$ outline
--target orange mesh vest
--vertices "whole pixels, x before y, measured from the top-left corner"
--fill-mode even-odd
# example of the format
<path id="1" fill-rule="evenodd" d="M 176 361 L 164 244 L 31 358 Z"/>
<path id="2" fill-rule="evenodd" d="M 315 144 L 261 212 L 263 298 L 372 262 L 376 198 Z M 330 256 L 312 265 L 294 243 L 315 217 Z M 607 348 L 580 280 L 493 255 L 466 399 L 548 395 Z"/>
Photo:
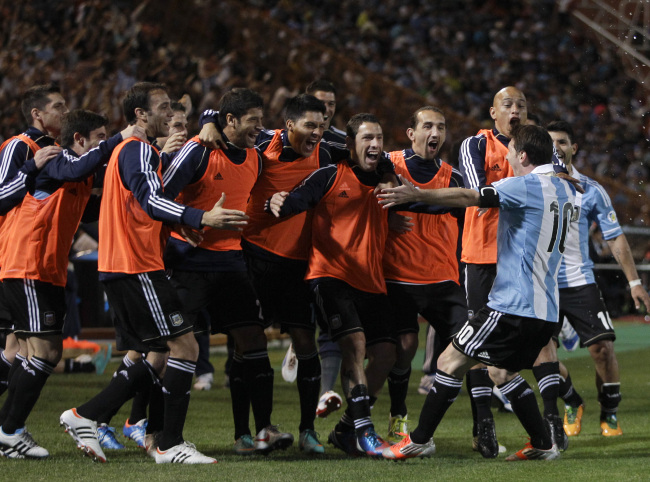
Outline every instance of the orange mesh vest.
<path id="1" fill-rule="evenodd" d="M 245 211 L 250 192 L 257 179 L 259 168 L 257 151 L 253 149 L 246 149 L 246 160 L 241 164 L 235 164 L 224 154 L 221 149 L 211 151 L 206 171 L 200 180 L 183 188 L 177 199 L 179 203 L 207 211 L 211 210 L 224 192 L 226 196 L 224 208 Z M 217 251 L 241 250 L 241 232 L 214 229 L 207 227 L 203 230 L 204 238 L 200 245 L 201 248 Z M 173 231 L 172 236 L 177 239 L 184 239 Z M 198 136 L 192 140 L 198 141 Z"/>
<path id="2" fill-rule="evenodd" d="M 463 246 L 461 260 L 466 263 L 477 264 L 496 264 L 497 252 L 496 241 L 499 209 L 491 208 L 482 216 L 478 218 L 478 207 L 473 206 L 466 209 L 465 220 L 462 242 Z M 484 134 L 486 138 L 485 172 L 486 178 L 486 186 L 504 178 L 513 176 L 512 168 L 505 158 L 508 150 L 494 135 L 492 129 L 480 130 L 478 134 Z"/>
<path id="3" fill-rule="evenodd" d="M 142 142 L 137 138 L 133 137 L 125 140 L 115 148 L 109 161 L 105 176 L 99 222 L 98 272 L 106 272 L 134 274 L 164 269 L 162 254 L 163 245 L 162 222 L 154 220 L 144 211 L 131 191 L 124 187 L 119 171 L 118 156 L 128 142 Z M 161 177 L 161 163 L 159 163 L 157 176 Z M 127 162 L 140 162 L 136 158 Z"/>
<path id="4" fill-rule="evenodd" d="M 318 147 L 309 158 L 301 158 L 292 162 L 282 162 L 278 160 L 283 148 L 281 130 L 276 130 L 274 137 L 263 154 L 263 170 L 261 175 L 252 190 L 246 213 L 250 218 L 243 232 L 244 240 L 282 257 L 299 260 L 307 260 L 311 239 L 311 212 L 305 212 L 286 218 L 279 219 L 264 211 L 264 206 L 267 199 L 277 192 L 284 191 L 290 191 L 306 177 L 319 168 L 319 152 Z"/>
<path id="5" fill-rule="evenodd" d="M 344 162 L 338 165 L 337 176 L 332 186 L 314 209 L 312 224 L 313 236 L 306 279 L 325 277 L 337 278 L 362 291 L 373 293 L 387 293 L 382 267 L 382 259 L 388 230 L 387 211 L 381 208 L 374 194 L 374 187 L 361 184 L 350 167 Z"/>
<path id="6" fill-rule="evenodd" d="M 45 199 L 37 199 L 28 193 L 22 203 L 13 210 L 11 218 L 6 223 L 6 237 L 12 241 L 6 244 L 2 262 L 2 278 L 32 279 L 63 287 L 66 283 L 67 277 L 68 256 L 74 236 L 91 193 L 93 176 L 81 182 L 66 182 L 60 188 Z"/>
<path id="7" fill-rule="evenodd" d="M 32 151 L 32 155 L 35 155 L 37 151 L 41 149 L 32 139 L 27 136 L 23 134 L 18 135 L 8 139 L 0 145 L 0 154 L 4 149 L 8 143 L 15 139 L 19 139 L 27 144 L 31 151 Z M 0 216 L 0 258 L 5 248 L 6 242 L 8 236 L 4 230 L 4 226 L 5 222 L 11 214 L 9 211 L 8 215 Z M 2 266 L 2 262 L 0 259 L 0 266 Z"/>
<path id="8" fill-rule="evenodd" d="M 451 280 L 457 283 L 459 276 L 456 249 L 458 237 L 458 228 L 457 219 L 450 214 L 435 215 L 407 212 L 400 213 L 411 217 L 414 224 L 412 231 L 402 234 L 389 230 L 383 262 L 385 279 L 421 284 L 428 284 Z M 410 174 L 406 166 L 403 151 L 390 152 L 390 157 L 395 167 L 396 174 L 400 174 L 422 189 L 448 188 L 453 168 L 449 164 L 441 163 L 441 167 L 432 180 L 424 184 L 416 182 Z"/>

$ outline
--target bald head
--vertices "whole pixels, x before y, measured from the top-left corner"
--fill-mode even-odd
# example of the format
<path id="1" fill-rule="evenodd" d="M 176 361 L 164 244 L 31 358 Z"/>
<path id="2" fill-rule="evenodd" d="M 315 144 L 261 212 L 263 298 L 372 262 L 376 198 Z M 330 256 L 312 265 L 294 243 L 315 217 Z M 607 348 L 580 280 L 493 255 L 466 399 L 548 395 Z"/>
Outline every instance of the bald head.
<path id="1" fill-rule="evenodd" d="M 512 129 L 515 125 L 526 124 L 527 120 L 527 104 L 525 95 L 518 89 L 512 86 L 508 86 L 498 91 L 494 97 L 493 105 L 490 109 L 490 115 L 495 122 L 495 126 L 498 131 L 510 138 Z"/>

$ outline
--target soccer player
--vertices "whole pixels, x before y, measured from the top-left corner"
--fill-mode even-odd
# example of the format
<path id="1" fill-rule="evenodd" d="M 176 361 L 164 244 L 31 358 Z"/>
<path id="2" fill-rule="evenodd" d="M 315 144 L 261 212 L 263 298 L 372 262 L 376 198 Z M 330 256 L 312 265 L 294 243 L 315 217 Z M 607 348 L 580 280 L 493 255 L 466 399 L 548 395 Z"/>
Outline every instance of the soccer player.
<path id="1" fill-rule="evenodd" d="M 0 412 L 0 443 L 5 456 L 11 458 L 43 458 L 49 455 L 47 450 L 37 445 L 25 427 L 25 422 L 38 399 L 43 386 L 61 358 L 62 350 L 62 330 L 66 310 L 64 289 L 67 277 L 68 255 L 74 236 L 91 194 L 93 173 L 99 165 L 108 159 L 112 151 L 123 139 L 139 133 L 144 138 L 144 130 L 131 126 L 105 143 L 107 118 L 91 112 L 79 110 L 67 114 L 64 121 L 61 139 L 65 148 L 37 177 L 34 194 L 28 194 L 20 205 L 11 212 L 2 230 L 13 242 L 6 245 L 2 255 L 2 278 L 12 316 L 15 321 L 15 333 L 21 342 L 20 354 L 25 361 L 14 373 L 7 398 Z"/>
<path id="2" fill-rule="evenodd" d="M 489 185 L 514 174 L 506 158 L 512 128 L 527 123 L 527 104 L 525 95 L 517 88 L 510 86 L 498 91 L 494 97 L 493 105 L 490 109 L 490 114 L 495 123 L 493 129 L 483 129 L 475 136 L 467 138 L 461 145 L 459 167 L 463 177 L 465 187 L 472 189 Z M 489 211 L 482 216 L 478 216 L 478 207 L 472 206 L 466 210 L 462 241 L 461 261 L 466 263 L 465 282 L 468 310 L 472 317 L 486 302 L 495 277 L 497 260 L 496 237 L 499 210 L 494 209 Z M 488 375 L 487 370 L 479 365 L 467 373 L 468 392 L 472 403 L 473 425 L 473 448 L 487 458 L 493 458 L 498 456 L 499 451 L 490 404 L 494 385 Z"/>
<path id="3" fill-rule="evenodd" d="M 615 332 L 601 294 L 595 282 L 593 271 L 593 263 L 589 256 L 589 227 L 595 222 L 602 229 L 603 235 L 629 283 L 637 310 L 642 303 L 650 312 L 650 299 L 639 278 L 628 242 L 622 231 L 608 195 L 598 182 L 578 172 L 571 162 L 578 148 L 571 125 L 564 121 L 554 121 L 547 126 L 560 160 L 565 163 L 570 174 L 579 180 L 585 192 L 582 197 L 578 227 L 568 233 L 565 253 L 558 277 L 560 292 L 560 320 L 565 316 L 580 336 L 581 346 L 587 347 L 595 365 L 598 396 L 601 408 L 600 427 L 603 436 L 617 436 L 623 433 L 617 418 L 618 405 L 621 399 L 619 370 L 614 348 Z M 570 376 L 564 365 L 560 364 L 561 377 L 559 390 L 565 402 L 564 429 L 568 436 L 580 434 L 584 401 L 572 385 Z"/>
<path id="4" fill-rule="evenodd" d="M 182 103 L 178 102 L 171 102 L 171 106 L 173 113 L 171 121 L 169 124 L 169 135 L 165 137 L 160 137 L 156 139 L 156 144 L 167 151 L 176 152 L 184 145 L 188 138 L 189 133 L 187 127 L 188 123 L 186 109 Z"/>
<path id="5" fill-rule="evenodd" d="M 455 332 L 467 319 L 467 308 L 464 290 L 459 284 L 459 272 L 456 250 L 458 239 L 458 217 L 462 216 L 464 210 L 458 209 L 450 213 L 437 215 L 410 213 L 405 216 L 390 213 L 407 222 L 404 226 L 407 230 L 400 232 L 389 230 L 383 261 L 383 268 L 390 302 L 394 306 L 397 319 L 393 321 L 397 343 L 397 360 L 388 377 L 388 385 L 391 402 L 389 426 L 387 441 L 393 443 L 400 441 L 408 431 L 406 399 L 411 371 L 411 363 L 418 347 L 418 314 L 422 315 L 435 329 L 436 335 L 444 348 Z M 390 152 L 389 157 L 395 167 L 395 171 L 422 189 L 431 189 L 464 186 L 460 173 L 438 157 L 446 138 L 446 122 L 443 112 L 436 107 L 426 106 L 415 111 L 411 117 L 407 134 L 412 143 L 409 149 Z"/>
<path id="6" fill-rule="evenodd" d="M 68 110 L 59 88 L 51 85 L 39 85 L 28 89 L 23 95 L 21 101 L 21 111 L 29 127 L 26 131 L 5 141 L 0 147 L 0 255 L 4 245 L 10 238 L 3 233 L 3 226 L 8 212 L 22 201 L 27 192 L 32 189 L 35 177 L 46 162 L 60 153 L 61 149 L 54 140 L 60 135 L 62 119 Z M 18 341 L 12 331 L 12 321 L 4 291 L 0 282 L 0 329 L 6 333 L 5 349 L 0 353 L 0 395 L 8 388 L 8 381 L 24 361 L 23 355 L 18 354 L 21 343 L 25 352 L 26 344 Z"/>
<path id="7" fill-rule="evenodd" d="M 197 464 L 216 463 L 215 459 L 201 454 L 193 444 L 184 441 L 182 432 L 189 403 L 189 395 L 198 352 L 198 347 L 177 295 L 164 273 L 162 254 L 164 236 L 163 223 L 187 225 L 196 229 L 206 226 L 221 229 L 239 230 L 246 224 L 246 215 L 240 211 L 222 209 L 218 202 L 210 211 L 185 206 L 165 198 L 162 192 L 159 152 L 150 143 L 131 138 L 121 143 L 112 154 L 107 168 L 100 214 L 99 273 L 112 309 L 117 333 L 126 340 L 127 349 L 130 339 L 159 350 L 170 349 L 166 367 L 137 363 L 119 372 L 102 392 L 81 406 L 65 411 L 59 419 L 84 453 L 102 462 L 107 461 L 97 438 L 96 420 L 103 414 L 110 412 L 133 396 L 141 380 L 151 377 L 158 382 L 164 369 L 161 382 L 164 394 L 164 424 L 154 452 L 155 463 L 178 463 Z M 124 98 L 123 105 L 127 122 L 145 128 L 149 139 L 167 135 L 172 113 L 165 84 L 142 82 L 134 85 Z"/>
<path id="8" fill-rule="evenodd" d="M 417 189 L 411 184 L 384 190 L 379 199 L 387 208 L 397 203 L 416 202 L 462 207 L 499 208 L 501 212 L 498 223 L 497 241 L 499 254 L 496 276 L 487 304 L 467 322 L 439 358 L 435 382 L 424 403 L 418 427 L 401 442 L 384 451 L 384 458 L 399 459 L 430 455 L 435 449 L 432 436 L 442 417 L 459 393 L 465 373 L 478 361 L 489 364 L 491 375 L 502 373 L 493 371 L 493 366 L 505 369 L 505 376 L 494 381 L 511 401 L 515 413 L 530 436 L 530 442 L 525 448 L 510 456 L 506 460 L 554 459 L 559 457 L 559 452 L 541 417 L 534 394 L 527 383 L 517 372 L 523 368 L 531 368 L 540 350 L 550 339 L 558 322 L 559 304 L 557 274 L 566 245 L 566 236 L 577 208 L 575 187 L 555 174 L 552 162 L 553 144 L 547 132 L 541 127 L 524 125 L 512 130 L 506 158 L 516 176 L 474 189 Z"/>
<path id="9" fill-rule="evenodd" d="M 274 373 L 269 360 L 264 322 L 260 319 L 255 292 L 249 278 L 241 248 L 241 232 L 231 231 L 205 230 L 199 247 L 192 247 L 179 235 L 173 234 L 166 249 L 165 262 L 189 316 L 195 320 L 194 333 L 224 332 L 234 338 L 235 348 L 230 375 L 230 387 L 233 417 L 235 422 L 235 443 L 233 449 L 236 454 L 249 455 L 256 452 L 266 454 L 273 450 L 290 446 L 294 440 L 291 434 L 279 432 L 271 423 Z M 166 195 L 176 198 L 184 204 L 199 208 L 213 205 L 223 196 L 227 207 L 244 210 L 253 187 L 261 172 L 262 166 L 261 156 L 254 148 L 255 141 L 262 129 L 263 99 L 252 90 L 240 88 L 229 91 L 222 97 L 219 107 L 219 121 L 228 150 L 213 150 L 202 146 L 195 137 L 183 148 L 163 175 Z M 309 453 L 323 453 L 321 443 L 315 443 L 316 435 L 307 431 L 301 438 L 300 449 Z M 252 404 L 257 434 L 254 442 L 249 429 L 249 400 Z M 203 310 L 207 310 L 212 326 L 197 323 Z"/>
<path id="10" fill-rule="evenodd" d="M 384 174 L 378 168 L 382 159 L 383 133 L 377 118 L 370 114 L 357 114 L 351 118 L 346 127 L 348 148 L 351 157 L 348 161 L 325 167 L 313 173 L 291 192 L 281 191 L 271 197 L 268 208 L 271 213 L 287 222 L 311 208 L 313 212 L 309 266 L 305 279 L 310 283 L 332 340 L 339 344 L 342 355 L 341 380 L 348 407 L 342 418 L 330 435 L 329 442 L 351 455 L 361 453 L 372 457 L 380 456 L 388 444 L 377 435 L 370 417 L 370 396 L 375 394 L 383 383 L 395 360 L 395 340 L 391 337 L 390 313 L 381 263 L 388 228 L 387 213 L 376 204 L 375 191 Z M 364 360 L 367 354 L 368 364 L 364 371 Z"/>
<path id="11" fill-rule="evenodd" d="M 318 417 L 324 418 L 341 407 L 342 399 L 333 389 L 339 374 L 341 365 L 341 355 L 339 346 L 329 338 L 328 334 L 321 331 L 318 338 L 322 374 L 320 396 L 316 412 Z M 336 112 L 336 88 L 330 81 L 323 79 L 318 79 L 309 84 L 306 89 L 306 93 L 312 95 L 323 102 L 326 108 L 325 119 L 325 130 L 322 138 L 329 143 L 345 149 L 345 132 L 338 129 L 331 123 Z"/>

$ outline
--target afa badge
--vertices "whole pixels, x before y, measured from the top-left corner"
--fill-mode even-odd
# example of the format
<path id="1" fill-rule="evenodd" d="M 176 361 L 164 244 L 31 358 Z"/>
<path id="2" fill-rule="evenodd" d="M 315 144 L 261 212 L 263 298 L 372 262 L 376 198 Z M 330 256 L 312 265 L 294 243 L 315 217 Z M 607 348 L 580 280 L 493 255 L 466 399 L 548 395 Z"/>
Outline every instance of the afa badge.
<path id="1" fill-rule="evenodd" d="M 44 312 L 44 324 L 47 326 L 52 326 L 54 325 L 56 321 L 56 317 L 55 312 Z"/>
<path id="2" fill-rule="evenodd" d="M 180 312 L 174 312 L 169 315 L 172 326 L 177 327 L 182 325 L 184 320 Z"/>
<path id="3" fill-rule="evenodd" d="M 615 212 L 614 211 L 610 211 L 607 215 L 608 220 L 613 223 L 617 222 L 617 217 Z"/>

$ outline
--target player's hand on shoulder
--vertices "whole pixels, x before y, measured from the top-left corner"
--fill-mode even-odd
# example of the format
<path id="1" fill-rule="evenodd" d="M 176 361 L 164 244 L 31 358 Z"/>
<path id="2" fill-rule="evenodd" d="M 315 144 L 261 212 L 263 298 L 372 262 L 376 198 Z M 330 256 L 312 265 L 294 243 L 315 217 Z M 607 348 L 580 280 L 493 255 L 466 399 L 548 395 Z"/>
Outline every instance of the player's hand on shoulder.
<path id="1" fill-rule="evenodd" d="M 211 149 L 227 149 L 227 146 L 215 124 L 211 123 L 207 123 L 203 125 L 203 126 L 199 134 L 199 140 L 202 144 Z"/>
<path id="2" fill-rule="evenodd" d="M 63 149 L 59 146 L 55 145 L 53 146 L 48 146 L 38 150 L 34 156 L 35 165 L 39 170 L 43 168 L 47 162 L 57 156 Z"/>
<path id="3" fill-rule="evenodd" d="M 226 198 L 225 192 L 222 195 L 211 211 L 207 211 L 203 214 L 202 221 L 202 225 L 211 227 L 217 229 L 238 231 L 242 231 L 244 226 L 246 226 L 249 218 L 243 211 L 226 209 L 223 208 Z"/>
<path id="4" fill-rule="evenodd" d="M 143 127 L 136 125 L 131 125 L 123 129 L 120 133 L 123 140 L 133 137 L 135 137 L 143 141 L 147 141 L 146 131 Z"/>

